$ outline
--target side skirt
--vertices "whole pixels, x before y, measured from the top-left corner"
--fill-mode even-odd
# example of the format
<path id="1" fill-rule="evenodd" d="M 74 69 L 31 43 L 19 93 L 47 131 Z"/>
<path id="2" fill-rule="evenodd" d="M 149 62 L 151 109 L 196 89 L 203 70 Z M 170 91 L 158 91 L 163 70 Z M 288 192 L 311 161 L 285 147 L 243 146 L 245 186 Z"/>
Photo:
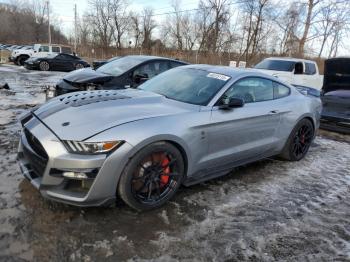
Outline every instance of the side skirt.
<path id="1" fill-rule="evenodd" d="M 249 158 L 245 160 L 235 161 L 226 164 L 221 166 L 217 166 L 209 169 L 203 170 L 201 170 L 197 172 L 190 177 L 187 178 L 183 183 L 183 185 L 187 187 L 193 185 L 206 181 L 225 175 L 230 172 L 236 167 L 244 165 L 261 160 L 271 157 L 275 156 L 279 153 L 274 152 L 272 153 L 260 155 L 256 157 Z"/>

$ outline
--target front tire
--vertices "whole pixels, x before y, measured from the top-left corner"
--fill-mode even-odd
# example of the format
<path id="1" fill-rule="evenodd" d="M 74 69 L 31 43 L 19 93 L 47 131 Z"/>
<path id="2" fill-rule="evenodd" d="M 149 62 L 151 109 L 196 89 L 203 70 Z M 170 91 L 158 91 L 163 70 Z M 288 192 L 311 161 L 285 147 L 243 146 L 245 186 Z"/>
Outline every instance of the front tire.
<path id="1" fill-rule="evenodd" d="M 24 62 L 30 57 L 25 56 L 21 56 L 17 58 L 16 63 L 17 65 L 22 66 L 24 65 Z"/>
<path id="2" fill-rule="evenodd" d="M 46 61 L 41 61 L 39 65 L 40 70 L 43 71 L 48 71 L 50 70 L 50 66 L 48 62 Z"/>
<path id="3" fill-rule="evenodd" d="M 315 131 L 312 122 L 308 119 L 302 119 L 294 128 L 291 133 L 283 150 L 280 156 L 281 157 L 286 160 L 293 161 L 298 161 L 305 157 L 313 140 Z"/>
<path id="4" fill-rule="evenodd" d="M 154 209 L 160 207 L 172 198 L 180 186 L 184 175 L 184 161 L 182 156 L 178 149 L 170 143 L 164 142 L 157 142 L 147 146 L 142 149 L 131 158 L 122 173 L 118 186 L 118 191 L 119 195 L 126 204 L 139 211 L 144 211 Z"/>

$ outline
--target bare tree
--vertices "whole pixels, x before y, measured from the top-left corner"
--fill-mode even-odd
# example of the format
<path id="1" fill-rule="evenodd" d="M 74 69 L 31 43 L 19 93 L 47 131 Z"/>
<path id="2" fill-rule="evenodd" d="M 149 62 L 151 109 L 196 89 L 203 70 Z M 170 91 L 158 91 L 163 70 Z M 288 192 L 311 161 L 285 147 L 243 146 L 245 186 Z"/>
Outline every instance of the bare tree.
<path id="1" fill-rule="evenodd" d="M 244 51 L 242 55 L 245 56 L 246 61 L 249 62 L 250 58 L 256 54 L 262 35 L 263 36 L 262 32 L 264 27 L 263 26 L 264 21 L 267 15 L 267 10 L 271 0 L 247 0 L 241 4 L 242 8 L 245 13 L 247 17 L 247 23 L 244 29 L 246 32 L 246 42 Z"/>
<path id="2" fill-rule="evenodd" d="M 142 31 L 141 20 L 139 16 L 139 14 L 135 13 L 130 13 L 131 25 L 131 29 L 130 27 L 131 32 L 131 36 L 132 34 L 135 40 L 134 45 L 135 48 L 140 46 L 140 40 L 142 36 Z"/>
<path id="3" fill-rule="evenodd" d="M 122 42 L 121 40 L 123 36 L 126 32 L 128 28 L 129 24 L 129 18 L 127 13 L 127 9 L 128 3 L 126 0 L 110 0 L 109 5 L 109 9 L 111 13 L 111 26 L 113 34 L 114 39 L 118 48 L 122 48 Z"/>
<path id="4" fill-rule="evenodd" d="M 143 40 L 142 47 L 148 50 L 150 50 L 152 45 L 152 33 L 156 26 L 155 22 L 153 18 L 153 9 L 149 8 L 145 8 L 143 11 L 142 16 L 142 22 L 143 36 Z"/>
<path id="5" fill-rule="evenodd" d="M 306 42 L 309 40 L 309 32 L 311 27 L 314 23 L 315 21 L 315 17 L 316 17 L 319 10 L 316 10 L 316 7 L 320 4 L 321 0 L 308 0 L 306 5 L 307 11 L 306 17 L 303 28 L 303 32 L 302 36 L 299 41 L 299 55 L 303 56 Z"/>
<path id="6" fill-rule="evenodd" d="M 198 7 L 199 11 L 197 17 L 199 25 L 200 39 L 200 48 L 209 51 L 214 52 L 218 51 L 219 47 L 219 41 L 220 35 L 224 29 L 227 25 L 229 20 L 229 10 L 228 6 L 229 2 L 228 0 L 201 0 Z"/>
<path id="7" fill-rule="evenodd" d="M 109 0 L 90 0 L 89 3 L 90 10 L 87 15 L 91 24 L 92 30 L 92 34 L 95 40 L 101 46 L 105 49 L 110 46 L 112 38 L 112 31 L 110 25 L 112 18 L 112 14 L 110 10 L 110 4 Z"/>

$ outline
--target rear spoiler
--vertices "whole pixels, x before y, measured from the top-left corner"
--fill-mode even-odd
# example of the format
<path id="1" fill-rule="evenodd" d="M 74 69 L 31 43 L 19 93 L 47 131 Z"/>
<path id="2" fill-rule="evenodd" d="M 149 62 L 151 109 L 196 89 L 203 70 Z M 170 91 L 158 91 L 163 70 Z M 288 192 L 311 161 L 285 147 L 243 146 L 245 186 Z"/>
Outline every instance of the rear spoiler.
<path id="1" fill-rule="evenodd" d="M 293 85 L 299 92 L 305 95 L 309 96 L 320 97 L 321 95 L 321 94 L 320 90 L 314 88 L 303 86 L 297 85 Z"/>

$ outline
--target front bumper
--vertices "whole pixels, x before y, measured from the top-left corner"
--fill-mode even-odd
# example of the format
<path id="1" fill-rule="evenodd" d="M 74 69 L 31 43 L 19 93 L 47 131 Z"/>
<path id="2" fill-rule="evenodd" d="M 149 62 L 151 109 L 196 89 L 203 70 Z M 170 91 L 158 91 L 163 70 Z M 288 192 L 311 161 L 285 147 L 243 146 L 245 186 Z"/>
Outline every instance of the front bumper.
<path id="1" fill-rule="evenodd" d="M 57 96 L 73 92 L 80 91 L 85 91 L 85 88 L 80 88 L 74 87 L 74 86 L 70 84 L 66 81 L 62 79 L 57 84 L 55 88 L 55 95 Z"/>
<path id="2" fill-rule="evenodd" d="M 38 64 L 28 63 L 24 63 L 24 67 L 27 69 L 32 70 L 38 70 L 39 69 L 39 65 Z"/>
<path id="3" fill-rule="evenodd" d="M 115 199 L 117 186 L 121 172 L 128 160 L 127 156 L 132 147 L 127 143 L 125 143 L 115 151 L 109 155 L 82 155 L 69 153 L 59 139 L 34 116 L 25 124 L 22 132 L 18 150 L 18 161 L 22 173 L 41 194 L 46 198 L 56 201 L 77 206 L 99 206 L 108 204 Z M 94 177 L 85 180 L 68 178 L 63 176 L 63 172 L 68 171 L 78 171 L 81 170 L 95 170 Z"/>

